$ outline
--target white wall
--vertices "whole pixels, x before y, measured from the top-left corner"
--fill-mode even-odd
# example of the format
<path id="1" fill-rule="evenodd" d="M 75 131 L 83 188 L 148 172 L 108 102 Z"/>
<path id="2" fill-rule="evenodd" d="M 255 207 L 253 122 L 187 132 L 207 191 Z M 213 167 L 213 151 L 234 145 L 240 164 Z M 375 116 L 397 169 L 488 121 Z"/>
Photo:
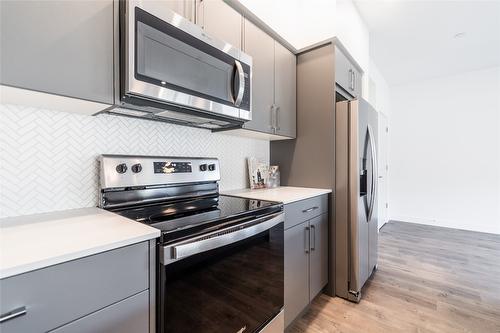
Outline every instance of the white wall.
<path id="1" fill-rule="evenodd" d="M 337 0 L 335 22 L 336 20 L 336 35 L 347 49 L 351 55 L 359 64 L 365 72 L 369 71 L 370 52 L 369 43 L 370 36 L 368 28 L 359 13 L 352 0 Z"/>
<path id="2" fill-rule="evenodd" d="M 125 154 L 179 156 L 203 156 L 219 158 L 221 167 L 221 189 L 225 190 L 248 187 L 246 158 L 252 156 L 269 161 L 269 142 L 219 133 L 212 133 L 207 130 L 187 127 L 165 123 L 109 115 L 89 116 L 34 108 L 9 105 L 0 105 L 0 217 L 15 216 L 84 207 L 96 206 L 98 195 L 98 175 L 97 158 L 99 154 Z"/>
<path id="3" fill-rule="evenodd" d="M 500 234 L 500 67 L 467 73 L 391 87 L 392 98 L 390 156 L 389 168 L 390 172 L 389 196 L 391 219 Z"/>
<path id="4" fill-rule="evenodd" d="M 391 111 L 391 93 L 390 88 L 387 82 L 384 77 L 379 70 L 376 64 L 370 58 L 369 65 L 368 78 L 369 82 L 368 95 L 368 101 L 376 108 L 378 112 L 383 112 L 389 119 Z"/>

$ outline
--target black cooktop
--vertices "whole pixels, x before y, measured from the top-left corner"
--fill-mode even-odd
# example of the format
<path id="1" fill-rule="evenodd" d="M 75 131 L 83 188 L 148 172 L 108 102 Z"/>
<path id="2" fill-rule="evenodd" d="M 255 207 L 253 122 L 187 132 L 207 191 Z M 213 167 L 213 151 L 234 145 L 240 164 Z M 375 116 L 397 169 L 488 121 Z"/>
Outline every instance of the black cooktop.
<path id="1" fill-rule="evenodd" d="M 241 223 L 242 220 L 253 219 L 258 217 L 280 212 L 283 208 L 281 203 L 266 201 L 241 198 L 222 195 L 210 196 L 187 199 L 170 202 L 136 206 L 127 208 L 116 208 L 110 210 L 120 215 L 149 225 L 162 230 L 161 242 L 163 243 L 181 239 L 187 236 L 191 236 L 211 231 L 237 223 Z"/>

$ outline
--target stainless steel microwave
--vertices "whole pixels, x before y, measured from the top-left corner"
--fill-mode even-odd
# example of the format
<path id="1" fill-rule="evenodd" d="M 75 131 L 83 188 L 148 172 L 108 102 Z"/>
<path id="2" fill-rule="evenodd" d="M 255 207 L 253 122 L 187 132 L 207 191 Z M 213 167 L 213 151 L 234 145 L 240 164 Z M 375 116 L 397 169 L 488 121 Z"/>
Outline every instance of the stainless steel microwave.
<path id="1" fill-rule="evenodd" d="M 120 107 L 111 112 L 126 115 L 180 123 L 187 125 L 214 129 L 239 127 L 246 121 L 251 120 L 251 96 L 252 58 L 240 50 L 225 42 L 207 35 L 203 29 L 167 8 L 164 1 L 129 0 L 120 2 Z"/>

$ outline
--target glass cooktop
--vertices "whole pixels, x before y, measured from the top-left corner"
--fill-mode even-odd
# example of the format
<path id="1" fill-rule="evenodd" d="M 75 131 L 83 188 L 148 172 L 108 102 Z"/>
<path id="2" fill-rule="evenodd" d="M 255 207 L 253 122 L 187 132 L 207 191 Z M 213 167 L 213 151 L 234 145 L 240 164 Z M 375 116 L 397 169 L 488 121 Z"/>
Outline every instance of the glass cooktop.
<path id="1" fill-rule="evenodd" d="M 167 203 L 159 203 L 127 208 L 112 209 L 110 210 L 122 216 L 144 223 L 162 230 L 162 242 L 177 240 L 186 236 L 215 230 L 223 226 L 227 226 L 243 219 L 249 219 L 276 213 L 282 211 L 282 204 L 274 202 L 241 198 L 222 195 L 183 200 Z"/>

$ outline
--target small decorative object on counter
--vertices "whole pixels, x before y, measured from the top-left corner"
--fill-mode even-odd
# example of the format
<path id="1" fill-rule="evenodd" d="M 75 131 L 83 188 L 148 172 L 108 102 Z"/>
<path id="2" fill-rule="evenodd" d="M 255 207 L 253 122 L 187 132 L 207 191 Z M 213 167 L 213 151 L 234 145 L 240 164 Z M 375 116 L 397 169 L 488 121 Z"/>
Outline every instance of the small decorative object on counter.
<path id="1" fill-rule="evenodd" d="M 280 177 L 279 166 L 270 166 L 269 171 L 268 189 L 269 188 L 275 188 L 280 186 Z"/>
<path id="2" fill-rule="evenodd" d="M 267 186 L 269 175 L 269 164 L 258 159 L 254 157 L 250 157 L 248 160 L 249 179 L 250 183 L 250 189 L 257 189 L 266 188 Z"/>

